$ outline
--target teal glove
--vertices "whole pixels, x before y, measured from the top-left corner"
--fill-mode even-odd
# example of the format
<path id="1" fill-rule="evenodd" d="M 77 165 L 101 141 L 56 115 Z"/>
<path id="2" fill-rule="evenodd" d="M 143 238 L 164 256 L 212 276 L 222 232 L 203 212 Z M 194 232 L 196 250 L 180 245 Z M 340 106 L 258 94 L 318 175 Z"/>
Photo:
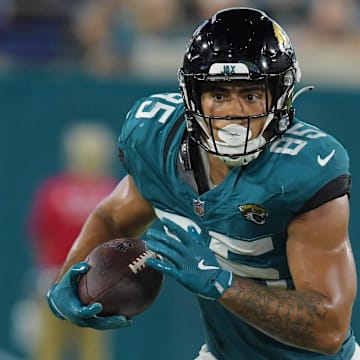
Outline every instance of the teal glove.
<path id="1" fill-rule="evenodd" d="M 214 300 L 220 298 L 225 290 L 232 286 L 232 281 L 233 277 L 232 272 L 223 270 L 220 266 L 214 254 L 206 245 L 200 234 L 197 233 L 195 227 L 189 226 L 187 231 L 182 228 L 168 219 L 164 219 L 162 222 L 170 233 L 176 236 L 177 240 L 161 231 L 150 229 L 147 233 L 149 240 L 146 241 L 146 247 L 151 250 L 162 255 L 169 262 L 165 262 L 159 259 L 151 258 L 146 261 L 146 264 L 174 278 L 189 290 L 205 298 Z"/>
<path id="2" fill-rule="evenodd" d="M 131 320 L 126 318 L 125 316 L 118 315 L 105 317 L 95 316 L 102 311 L 102 305 L 99 303 L 94 303 L 87 306 L 82 305 L 78 296 L 78 283 L 80 276 L 86 273 L 91 266 L 85 262 L 81 262 L 72 266 L 65 274 L 59 282 L 51 287 L 46 296 L 50 308 L 54 315 L 63 320 L 66 319 L 79 326 L 84 327 L 89 327 L 100 330 L 112 329 L 125 327 L 131 325 Z"/>

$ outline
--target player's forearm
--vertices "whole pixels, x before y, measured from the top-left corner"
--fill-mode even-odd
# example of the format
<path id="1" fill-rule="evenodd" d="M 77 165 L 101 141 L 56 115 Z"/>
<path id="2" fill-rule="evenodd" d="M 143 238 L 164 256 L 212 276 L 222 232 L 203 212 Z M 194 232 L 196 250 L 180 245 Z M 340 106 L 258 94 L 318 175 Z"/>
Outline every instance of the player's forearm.
<path id="1" fill-rule="evenodd" d="M 312 351 L 323 353 L 332 353 L 336 352 L 342 343 L 345 332 L 340 336 L 331 320 L 331 312 L 329 303 L 325 297 L 320 294 L 314 292 L 279 289 L 262 286 L 249 279 L 240 278 L 236 277 L 233 287 L 228 289 L 224 294 L 220 301 L 226 308 L 259 330 L 265 333 L 269 336 L 279 341 L 293 346 Z"/>
<path id="2" fill-rule="evenodd" d="M 96 209 L 89 217 L 85 223 L 81 232 L 71 248 L 60 272 L 57 277 L 56 282 L 58 282 L 64 274 L 72 265 L 85 260 L 87 256 L 96 246 L 105 241 L 122 236 L 120 229 L 116 227 L 112 219 L 100 210 Z"/>

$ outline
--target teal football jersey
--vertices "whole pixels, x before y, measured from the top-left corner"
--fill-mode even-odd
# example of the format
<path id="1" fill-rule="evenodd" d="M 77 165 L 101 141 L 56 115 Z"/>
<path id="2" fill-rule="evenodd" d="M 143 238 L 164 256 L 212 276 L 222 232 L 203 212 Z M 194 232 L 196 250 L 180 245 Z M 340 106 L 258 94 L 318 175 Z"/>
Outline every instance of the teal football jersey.
<path id="1" fill-rule="evenodd" d="M 265 148 L 258 158 L 245 167 L 233 167 L 222 183 L 200 195 L 185 179 L 179 170 L 179 152 L 186 127 L 183 114 L 184 110 L 181 95 L 177 93 L 156 94 L 139 100 L 129 112 L 119 138 L 119 149 L 122 154 L 124 167 L 133 178 L 141 195 L 152 204 L 158 219 L 168 218 L 186 229 L 190 225 L 194 226 L 215 254 L 222 267 L 230 270 L 236 275 L 253 279 L 267 286 L 276 286 L 290 289 L 294 287 L 288 265 L 286 253 L 287 228 L 290 222 L 298 213 L 312 208 L 309 199 L 316 199 L 316 194 L 338 178 L 350 179 L 349 160 L 346 150 L 334 138 L 315 127 L 296 119 L 283 137 Z M 354 349 L 355 340 L 350 329 L 347 339 L 339 353 L 333 356 L 321 355 L 287 346 L 263 334 L 232 314 L 217 302 L 199 298 L 207 337 L 206 342 L 213 355 L 219 359 L 267 359 L 350 359 Z"/>

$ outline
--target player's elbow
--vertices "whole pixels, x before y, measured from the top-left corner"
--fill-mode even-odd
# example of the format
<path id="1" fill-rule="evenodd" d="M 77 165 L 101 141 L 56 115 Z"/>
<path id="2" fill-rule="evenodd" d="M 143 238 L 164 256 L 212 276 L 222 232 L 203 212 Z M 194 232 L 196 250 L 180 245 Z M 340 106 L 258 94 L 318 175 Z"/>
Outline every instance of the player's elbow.
<path id="1" fill-rule="evenodd" d="M 326 311 L 326 315 L 319 321 L 316 333 L 316 337 L 318 352 L 328 355 L 333 355 L 338 353 L 349 335 L 349 331 L 352 311 L 352 305 L 354 301 L 356 292 L 354 290 L 347 292 L 348 295 L 345 302 L 345 298 L 340 296 L 327 303 Z M 343 300 L 341 301 L 334 301 L 336 300 Z"/>
<path id="2" fill-rule="evenodd" d="M 320 352 L 325 355 L 333 355 L 338 353 L 342 346 L 344 342 L 345 336 L 342 334 L 333 334 L 326 336 L 322 339 L 319 351 Z"/>
<path id="3" fill-rule="evenodd" d="M 318 333 L 318 351 L 323 354 L 328 355 L 333 355 L 338 353 L 345 341 L 348 334 L 348 326 L 344 326 L 344 324 L 341 326 L 333 326 L 329 325 L 329 327 L 326 331 Z"/>

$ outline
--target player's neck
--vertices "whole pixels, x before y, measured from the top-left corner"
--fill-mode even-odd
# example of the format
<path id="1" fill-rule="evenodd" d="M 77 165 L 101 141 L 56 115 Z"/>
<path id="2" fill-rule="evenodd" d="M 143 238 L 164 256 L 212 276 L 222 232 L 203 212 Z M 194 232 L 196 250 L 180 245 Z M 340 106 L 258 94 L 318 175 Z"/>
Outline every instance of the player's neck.
<path id="1" fill-rule="evenodd" d="M 225 178 L 231 169 L 231 168 L 227 166 L 218 159 L 210 154 L 209 155 L 210 179 L 214 185 L 219 185 Z"/>

